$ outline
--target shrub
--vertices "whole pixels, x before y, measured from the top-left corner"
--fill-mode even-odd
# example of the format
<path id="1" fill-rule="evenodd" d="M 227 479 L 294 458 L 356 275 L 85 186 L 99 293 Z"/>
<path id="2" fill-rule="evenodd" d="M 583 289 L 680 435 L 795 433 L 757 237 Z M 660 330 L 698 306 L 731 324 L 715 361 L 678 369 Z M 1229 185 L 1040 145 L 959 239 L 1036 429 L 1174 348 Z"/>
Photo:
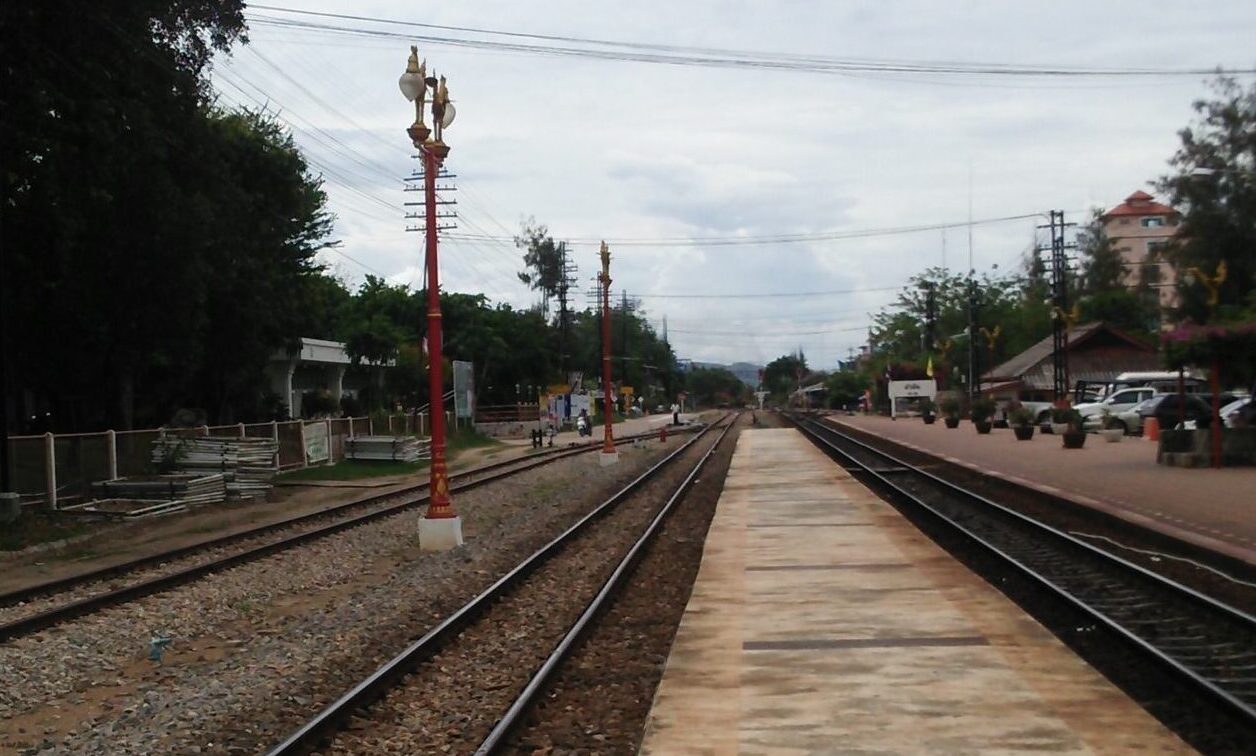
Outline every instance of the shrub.
<path id="1" fill-rule="evenodd" d="M 960 406 L 958 400 L 951 398 L 941 401 L 940 408 L 944 416 L 958 418 L 959 416 Z"/>
<path id="2" fill-rule="evenodd" d="M 338 402 L 327 390 L 308 391 L 302 394 L 302 415 L 307 419 L 334 415 L 338 409 Z"/>
<path id="3" fill-rule="evenodd" d="M 1033 424 L 1034 417 L 1032 412 L 1022 406 L 1018 406 L 1010 410 L 1008 415 L 1009 423 L 1014 426 L 1029 426 Z"/>
<path id="4" fill-rule="evenodd" d="M 343 415 L 347 417 L 362 417 L 365 413 L 365 408 L 362 402 L 356 397 L 350 394 L 346 394 L 341 397 L 340 408 Z"/>
<path id="5" fill-rule="evenodd" d="M 992 399 L 985 397 L 979 397 L 973 401 L 970 410 L 970 418 L 975 422 L 987 422 L 994 414 L 996 407 L 995 403 Z"/>
<path id="6" fill-rule="evenodd" d="M 1071 408 L 1063 407 L 1055 407 L 1051 409 L 1051 422 L 1058 424 L 1062 424 L 1070 422 L 1071 414 L 1075 413 Z"/>
<path id="7" fill-rule="evenodd" d="M 936 412 L 936 408 L 934 402 L 928 398 L 922 398 L 918 404 L 919 411 L 924 415 L 934 414 Z"/>

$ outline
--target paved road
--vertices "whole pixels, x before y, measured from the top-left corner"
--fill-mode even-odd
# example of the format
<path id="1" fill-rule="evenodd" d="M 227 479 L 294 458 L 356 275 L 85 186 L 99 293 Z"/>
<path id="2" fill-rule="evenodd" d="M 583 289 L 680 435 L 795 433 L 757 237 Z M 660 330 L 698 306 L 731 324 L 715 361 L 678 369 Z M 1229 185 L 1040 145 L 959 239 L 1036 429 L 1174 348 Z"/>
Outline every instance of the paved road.
<path id="1" fill-rule="evenodd" d="M 1210 549 L 1256 564 L 1256 468 L 1192 469 L 1156 465 L 1156 444 L 1131 436 L 1118 443 L 1107 443 L 1092 433 L 1082 450 L 1064 450 L 1058 436 L 1036 434 L 1030 442 L 1017 442 L 1009 429 L 997 429 L 988 435 L 978 435 L 967 421 L 954 431 L 940 422 L 925 426 L 918 418 L 890 419 L 882 416 L 830 416 L 829 421 L 848 424 L 973 468 L 1075 500 Z"/>

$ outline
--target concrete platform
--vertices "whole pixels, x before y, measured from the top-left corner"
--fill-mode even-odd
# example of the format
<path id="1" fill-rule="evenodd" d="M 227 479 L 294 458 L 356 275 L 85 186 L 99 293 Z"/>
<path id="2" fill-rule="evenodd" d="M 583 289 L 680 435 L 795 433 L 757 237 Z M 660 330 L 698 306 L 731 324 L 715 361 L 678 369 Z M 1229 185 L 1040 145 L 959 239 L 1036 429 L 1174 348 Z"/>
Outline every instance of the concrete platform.
<path id="1" fill-rule="evenodd" d="M 1046 751 L 1057 753 L 1193 752 L 995 589 L 959 565 L 792 429 L 762 429 L 742 433 L 708 538 L 701 568 L 654 701 L 640 753 L 661 756 L 693 754 L 939 753 Z"/>
<path id="2" fill-rule="evenodd" d="M 1256 468 L 1189 469 L 1156 465 L 1156 444 L 1132 436 L 1112 445 L 1092 433 L 1081 450 L 1064 450 L 1058 436 L 1036 434 L 1031 441 L 1017 442 L 1010 429 L 996 429 L 987 435 L 977 434 L 971 424 L 964 421 L 957 430 L 946 429 L 941 422 L 926 426 L 919 418 L 903 418 L 895 421 L 883 416 L 831 416 L 826 420 L 860 429 L 973 469 L 1072 500 L 1213 551 L 1256 565 Z"/>

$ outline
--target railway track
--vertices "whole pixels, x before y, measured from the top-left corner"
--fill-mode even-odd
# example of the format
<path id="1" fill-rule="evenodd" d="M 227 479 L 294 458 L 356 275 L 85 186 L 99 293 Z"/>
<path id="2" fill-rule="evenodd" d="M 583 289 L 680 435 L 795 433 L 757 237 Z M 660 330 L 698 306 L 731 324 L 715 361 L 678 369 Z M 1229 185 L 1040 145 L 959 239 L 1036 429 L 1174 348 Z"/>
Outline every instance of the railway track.
<path id="1" fill-rule="evenodd" d="M 1124 656 L 1173 681 L 1169 697 L 1162 688 L 1150 710 L 1203 751 L 1227 751 L 1237 743 L 1256 743 L 1256 617 L 1234 608 L 940 478 L 825 424 L 803 415 L 789 418 L 818 446 L 847 469 L 892 495 L 892 500 L 949 534 L 950 540 L 980 552 L 983 563 L 998 565 L 986 578 L 998 587 L 1013 574 L 1093 624 L 1077 631 L 1102 631 L 1119 645 Z"/>
<path id="2" fill-rule="evenodd" d="M 609 602 L 663 522 L 736 421 L 733 415 L 708 448 L 702 442 L 714 428 L 706 429 L 638 477 L 455 612 L 268 752 L 273 756 L 307 753 L 331 744 L 335 752 L 497 752 L 598 613 Z M 671 486 L 659 476 L 689 456 L 690 468 L 679 485 Z"/>
<path id="3" fill-rule="evenodd" d="M 425 483 L 354 501 L 174 549 L 0 595 L 0 642 L 28 635 L 69 620 L 191 582 L 211 574 L 359 526 L 421 507 L 428 501 Z M 567 447 L 485 465 L 451 476 L 453 492 L 465 491 L 566 458 L 600 449 L 600 443 L 591 442 L 574 448 Z M 620 442 L 630 442 L 637 438 L 654 438 L 653 434 L 626 437 Z M 121 578 L 126 584 L 115 585 Z"/>

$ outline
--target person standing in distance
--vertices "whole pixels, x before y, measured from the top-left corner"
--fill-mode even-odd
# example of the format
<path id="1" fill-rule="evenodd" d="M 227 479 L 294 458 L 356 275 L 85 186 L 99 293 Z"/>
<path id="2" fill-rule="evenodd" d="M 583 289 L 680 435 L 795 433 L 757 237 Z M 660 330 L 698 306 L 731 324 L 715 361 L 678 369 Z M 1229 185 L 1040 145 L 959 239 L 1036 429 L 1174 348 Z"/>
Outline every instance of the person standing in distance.
<path id="1" fill-rule="evenodd" d="M 671 409 L 673 417 L 673 425 L 679 425 L 679 416 L 680 406 L 676 403 L 671 404 Z"/>

